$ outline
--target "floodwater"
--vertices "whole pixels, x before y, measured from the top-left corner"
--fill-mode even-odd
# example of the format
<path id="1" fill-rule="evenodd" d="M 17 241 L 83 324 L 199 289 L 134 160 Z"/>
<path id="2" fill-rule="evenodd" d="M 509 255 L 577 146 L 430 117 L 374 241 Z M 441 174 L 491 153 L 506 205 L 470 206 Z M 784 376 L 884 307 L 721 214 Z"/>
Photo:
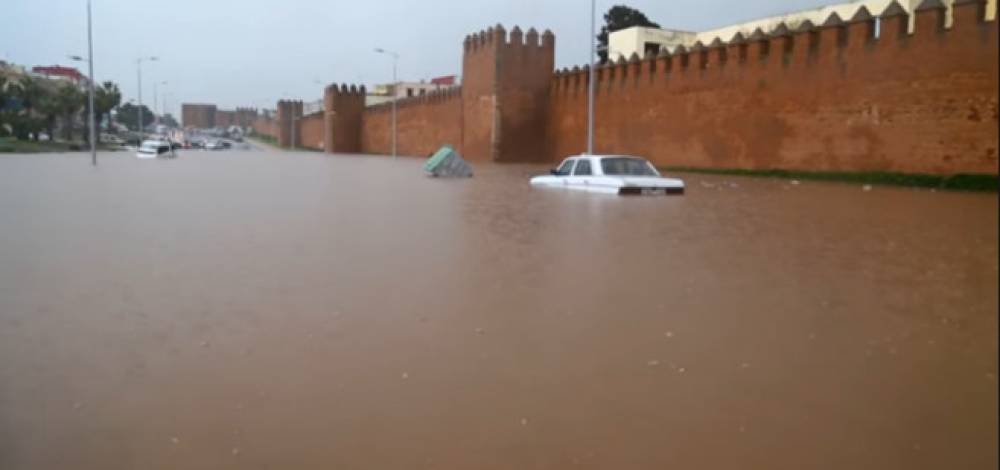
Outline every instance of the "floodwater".
<path id="1" fill-rule="evenodd" d="M 459 181 L 424 178 L 419 160 L 260 151 L 223 153 L 183 152 L 177 160 L 139 161 L 124 153 L 103 155 L 96 169 L 85 155 L 0 156 L 0 465 L 1 469 L 664 469 L 984 469 L 997 467 L 998 204 L 996 194 L 971 194 L 810 182 L 689 175 L 687 196 L 630 198 L 529 188 L 526 177 L 544 167 L 476 165 L 477 178 Z"/>

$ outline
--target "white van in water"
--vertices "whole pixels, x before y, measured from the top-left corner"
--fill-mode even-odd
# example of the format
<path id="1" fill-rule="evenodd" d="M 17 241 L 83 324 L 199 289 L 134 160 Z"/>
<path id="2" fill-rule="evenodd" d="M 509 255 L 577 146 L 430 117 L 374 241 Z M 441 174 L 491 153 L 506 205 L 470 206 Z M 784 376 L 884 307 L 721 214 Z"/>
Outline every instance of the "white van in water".
<path id="1" fill-rule="evenodd" d="M 662 177 L 652 164 L 643 158 L 629 156 L 607 155 L 580 155 L 565 159 L 558 168 L 551 170 L 551 174 L 531 178 L 530 182 L 532 186 L 555 187 L 592 192 L 627 195 L 654 194 L 684 194 L 684 185 L 683 180 Z"/>
<path id="2" fill-rule="evenodd" d="M 142 159 L 147 159 L 160 157 L 169 158 L 175 158 L 176 154 L 170 142 L 161 140 L 147 140 L 142 142 L 137 151 L 136 157 Z"/>

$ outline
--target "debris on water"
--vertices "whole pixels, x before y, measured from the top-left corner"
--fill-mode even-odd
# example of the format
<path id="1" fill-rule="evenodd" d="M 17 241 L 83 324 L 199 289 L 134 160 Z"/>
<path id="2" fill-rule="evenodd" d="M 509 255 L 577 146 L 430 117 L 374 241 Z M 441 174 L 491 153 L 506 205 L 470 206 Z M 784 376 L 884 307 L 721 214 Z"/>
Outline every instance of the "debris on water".
<path id="1" fill-rule="evenodd" d="M 664 336 L 668 338 L 672 338 L 674 335 L 675 334 L 671 331 L 668 331 L 664 333 Z"/>
<path id="2" fill-rule="evenodd" d="M 522 426 L 526 426 L 528 423 L 528 419 L 526 418 L 521 418 L 520 423 Z"/>
<path id="3" fill-rule="evenodd" d="M 402 379 L 405 380 L 409 378 L 409 374 L 407 372 L 403 372 L 401 376 Z"/>
<path id="4" fill-rule="evenodd" d="M 862 187 L 863 191 L 868 192 L 872 190 L 873 189 L 872 185 L 867 185 L 867 184 Z"/>
<path id="5" fill-rule="evenodd" d="M 661 365 L 659 360 L 650 360 L 647 362 L 647 366 L 654 367 Z"/>
<path id="6" fill-rule="evenodd" d="M 485 332 L 486 331 L 482 328 L 476 328 L 475 331 L 475 333 L 479 335 L 483 335 Z"/>
<path id="7" fill-rule="evenodd" d="M 78 409 L 82 408 L 82 403 L 78 402 L 75 402 L 73 405 L 73 409 L 79 410 Z"/>
<path id="8" fill-rule="evenodd" d="M 750 363 L 746 362 L 744 362 L 741 364 L 741 368 L 746 369 L 750 367 Z"/>
<path id="9" fill-rule="evenodd" d="M 179 444 L 179 439 L 176 437 L 171 437 L 171 442 L 176 445 L 177 444 Z"/>
<path id="10" fill-rule="evenodd" d="M 684 373 L 686 372 L 686 368 L 682 367 L 679 367 L 677 370 L 678 373 Z"/>
<path id="11" fill-rule="evenodd" d="M 204 348 L 209 346 L 209 342 L 207 341 L 202 341 L 200 344 L 200 346 Z"/>
<path id="12" fill-rule="evenodd" d="M 739 184 L 731 182 L 729 183 L 728 183 L 730 188 L 738 188 L 739 186 Z"/>
<path id="13" fill-rule="evenodd" d="M 791 185 L 796 186 L 800 185 L 802 183 L 798 180 L 791 180 L 790 183 Z"/>
<path id="14" fill-rule="evenodd" d="M 890 348 L 888 352 L 892 355 L 896 355 L 897 353 L 897 349 L 895 348 Z"/>
<path id="15" fill-rule="evenodd" d="M 704 181 L 700 181 L 700 185 L 705 188 L 714 188 L 715 186 L 714 184 Z"/>
<path id="16" fill-rule="evenodd" d="M 808 335 L 808 339 L 810 340 L 814 340 L 816 338 L 816 334 L 815 333 L 811 333 Z"/>
<path id="17" fill-rule="evenodd" d="M 441 177 L 473 177 L 473 172 L 472 167 L 449 145 L 444 145 L 433 155 L 426 162 L 423 168 L 430 176 Z"/>
<path id="18" fill-rule="evenodd" d="M 744 433 L 746 429 L 744 425 L 740 425 L 739 427 L 739 431 L 740 433 Z"/>
<path id="19" fill-rule="evenodd" d="M 985 376 L 988 380 L 993 381 L 995 380 L 995 376 L 993 373 L 989 373 L 989 372 L 985 374 Z"/>
<path id="20" fill-rule="evenodd" d="M 240 453 L 240 449 L 238 448 L 233 448 L 232 451 L 232 455 L 236 456 L 237 455 Z"/>

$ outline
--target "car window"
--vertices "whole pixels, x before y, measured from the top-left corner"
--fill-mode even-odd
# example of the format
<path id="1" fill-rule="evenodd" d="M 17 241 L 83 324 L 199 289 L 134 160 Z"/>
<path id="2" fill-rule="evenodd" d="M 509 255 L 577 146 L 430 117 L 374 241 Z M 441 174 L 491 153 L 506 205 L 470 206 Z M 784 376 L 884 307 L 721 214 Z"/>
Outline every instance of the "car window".
<path id="1" fill-rule="evenodd" d="M 587 160 L 579 160 L 574 171 L 574 175 L 583 176 L 588 176 L 592 175 L 591 161 Z"/>
<path id="2" fill-rule="evenodd" d="M 653 169 L 649 163 L 642 159 L 637 158 L 620 157 L 616 158 L 603 158 L 601 161 L 601 167 L 605 175 L 628 176 L 658 176 L 657 172 Z"/>
<path id="3" fill-rule="evenodd" d="M 558 168 L 555 174 L 559 176 L 567 176 L 572 173 L 573 167 L 575 160 L 567 160 Z"/>

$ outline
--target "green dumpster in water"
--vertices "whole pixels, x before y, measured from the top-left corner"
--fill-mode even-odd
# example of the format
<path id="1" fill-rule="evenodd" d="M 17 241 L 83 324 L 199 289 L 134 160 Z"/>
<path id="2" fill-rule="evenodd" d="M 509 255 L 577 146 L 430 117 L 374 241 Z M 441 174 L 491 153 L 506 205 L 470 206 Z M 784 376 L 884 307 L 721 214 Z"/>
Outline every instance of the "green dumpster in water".
<path id="1" fill-rule="evenodd" d="M 429 175 L 437 177 L 470 177 L 474 175 L 471 166 L 449 145 L 445 145 L 426 161 L 424 169 Z"/>

